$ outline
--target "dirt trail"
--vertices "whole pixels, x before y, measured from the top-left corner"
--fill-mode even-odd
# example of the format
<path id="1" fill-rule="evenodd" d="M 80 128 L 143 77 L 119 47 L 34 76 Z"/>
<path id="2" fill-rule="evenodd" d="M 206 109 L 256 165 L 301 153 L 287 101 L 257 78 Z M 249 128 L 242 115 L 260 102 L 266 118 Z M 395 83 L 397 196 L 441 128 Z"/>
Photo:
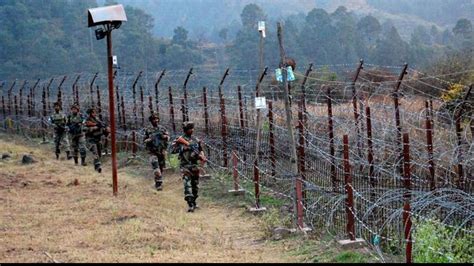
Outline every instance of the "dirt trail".
<path id="1" fill-rule="evenodd" d="M 262 240 L 263 234 L 257 218 L 242 214 L 242 210 L 224 208 L 211 202 L 199 199 L 200 208 L 193 213 L 187 213 L 183 196 L 181 179 L 177 173 L 166 177 L 163 191 L 157 192 L 153 190 L 151 179 L 135 176 L 125 168 L 119 169 L 119 196 L 112 197 L 110 167 L 106 164 L 102 174 L 95 173 L 90 163 L 88 167 L 74 166 L 73 161 L 55 160 L 54 155 L 45 148 L 50 146 L 29 147 L 15 141 L 7 140 L 4 134 L 0 141 L 0 153 L 8 151 L 12 152 L 12 158 L 0 161 L 0 262 L 49 262 L 54 260 L 62 262 L 291 262 L 297 262 L 298 258 L 287 255 L 291 244 L 286 241 L 275 242 Z M 31 152 L 39 162 L 31 165 L 21 165 L 21 154 Z"/>

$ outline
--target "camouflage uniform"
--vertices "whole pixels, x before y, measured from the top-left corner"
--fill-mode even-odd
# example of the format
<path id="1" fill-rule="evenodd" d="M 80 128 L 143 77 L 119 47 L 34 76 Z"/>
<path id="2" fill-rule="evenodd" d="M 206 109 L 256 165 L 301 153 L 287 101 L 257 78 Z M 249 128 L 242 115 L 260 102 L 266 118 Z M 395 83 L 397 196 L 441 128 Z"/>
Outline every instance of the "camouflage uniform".
<path id="1" fill-rule="evenodd" d="M 180 136 L 190 144 L 188 146 L 178 142 L 177 139 L 173 142 L 172 147 L 172 153 L 179 153 L 180 167 L 181 173 L 183 174 L 184 196 L 185 201 L 187 202 L 189 207 L 188 211 L 192 212 L 197 206 L 196 201 L 198 197 L 199 183 L 199 154 L 203 151 L 201 141 L 197 138 L 191 135 L 185 134 Z M 194 125 L 190 122 L 185 122 L 182 127 L 186 133 L 187 128 L 191 127 L 194 128 Z"/>
<path id="2" fill-rule="evenodd" d="M 105 124 L 96 117 L 89 116 L 85 122 L 85 128 L 86 146 L 88 150 L 92 153 L 94 165 L 94 169 L 100 173 L 102 169 L 101 170 L 100 154 L 99 145 L 101 145 L 101 139 L 106 128 Z"/>
<path id="3" fill-rule="evenodd" d="M 83 130 L 84 118 L 81 113 L 77 113 L 77 115 L 71 114 L 68 117 L 67 121 L 67 125 L 69 129 L 69 132 L 71 139 L 73 151 L 73 155 L 75 163 L 78 164 L 78 152 L 81 156 L 81 163 L 84 167 L 86 165 L 85 161 L 86 153 L 85 136 Z"/>
<path id="4" fill-rule="evenodd" d="M 59 159 L 60 151 L 60 146 L 62 146 L 66 152 L 68 161 L 70 158 L 71 160 L 70 149 L 70 148 L 68 136 L 68 128 L 66 127 L 67 119 L 66 115 L 61 111 L 57 112 L 56 112 L 49 117 L 48 121 L 53 125 L 54 129 L 54 138 L 55 150 L 56 158 Z"/>
<path id="5" fill-rule="evenodd" d="M 166 152 L 168 146 L 169 134 L 167 130 L 164 126 L 156 124 L 156 127 L 152 126 L 145 129 L 144 139 L 146 147 L 150 154 L 150 162 L 152 166 L 154 173 L 155 186 L 158 191 L 162 189 L 163 178 L 162 174 L 165 166 Z M 150 122 L 154 117 L 153 115 L 149 117 Z"/>

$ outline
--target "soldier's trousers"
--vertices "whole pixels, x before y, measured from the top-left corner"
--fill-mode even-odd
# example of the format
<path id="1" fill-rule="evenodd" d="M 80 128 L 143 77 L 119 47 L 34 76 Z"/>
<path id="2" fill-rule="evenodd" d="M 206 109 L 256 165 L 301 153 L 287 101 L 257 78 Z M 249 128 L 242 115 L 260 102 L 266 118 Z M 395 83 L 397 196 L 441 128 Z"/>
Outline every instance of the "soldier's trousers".
<path id="1" fill-rule="evenodd" d="M 150 162 L 151 164 L 153 169 L 154 179 L 157 186 L 161 186 L 163 182 L 163 180 L 162 173 L 165 166 L 165 155 L 162 153 L 152 153 L 150 158 Z"/>
<path id="2" fill-rule="evenodd" d="M 184 195 L 184 197 L 185 201 L 189 202 L 193 202 L 198 198 L 199 182 L 199 169 L 196 165 L 192 167 L 183 167 L 182 166 L 181 171 L 183 175 Z"/>
<path id="3" fill-rule="evenodd" d="M 77 136 L 72 136 L 71 139 L 71 146 L 73 150 L 73 157 L 78 157 L 79 152 L 81 156 L 82 157 L 86 157 L 86 144 L 85 137 L 84 135 L 81 135 Z"/>
<path id="4" fill-rule="evenodd" d="M 55 149 L 55 153 L 59 154 L 61 146 L 64 148 L 64 151 L 69 152 L 70 152 L 70 147 L 69 143 L 68 134 L 66 131 L 61 131 L 55 130 L 54 133 L 54 139 Z"/>
<path id="5" fill-rule="evenodd" d="M 98 148 L 100 144 L 100 139 L 92 138 L 87 138 L 86 141 L 86 145 L 87 149 L 91 152 L 93 159 L 95 169 L 99 168 L 101 165 L 101 163 L 99 159 L 100 155 L 99 154 L 99 150 Z"/>

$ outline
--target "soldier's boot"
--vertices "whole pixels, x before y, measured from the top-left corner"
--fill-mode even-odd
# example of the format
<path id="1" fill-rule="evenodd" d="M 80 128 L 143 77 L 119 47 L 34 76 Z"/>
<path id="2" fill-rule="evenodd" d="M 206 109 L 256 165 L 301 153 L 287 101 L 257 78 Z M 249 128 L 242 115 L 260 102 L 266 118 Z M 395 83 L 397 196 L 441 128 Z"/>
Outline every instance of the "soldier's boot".
<path id="1" fill-rule="evenodd" d="M 78 165 L 78 157 L 73 157 L 74 159 L 75 165 Z"/>
<path id="2" fill-rule="evenodd" d="M 162 183 L 163 185 L 163 177 L 161 176 L 156 176 L 155 174 L 155 186 L 156 190 L 161 191 L 163 188 Z"/>
<path id="3" fill-rule="evenodd" d="M 55 155 L 56 155 L 56 159 L 59 160 L 59 156 L 60 154 L 56 152 Z"/>
<path id="4" fill-rule="evenodd" d="M 188 212 L 194 212 L 195 207 L 193 202 L 191 201 L 192 200 L 188 201 Z"/>
<path id="5" fill-rule="evenodd" d="M 66 151 L 67 159 L 67 160 L 71 160 L 72 159 L 71 152 L 70 151 Z"/>
<path id="6" fill-rule="evenodd" d="M 162 184 L 163 183 L 159 181 L 155 181 L 155 188 L 158 192 L 159 191 L 163 190 Z"/>
<path id="7" fill-rule="evenodd" d="M 94 168 L 97 172 L 101 173 L 102 170 L 101 167 L 100 161 L 97 159 L 95 159 L 94 162 Z"/>
<path id="8" fill-rule="evenodd" d="M 81 165 L 83 166 L 87 166 L 87 163 L 85 161 L 85 157 L 81 157 Z"/>

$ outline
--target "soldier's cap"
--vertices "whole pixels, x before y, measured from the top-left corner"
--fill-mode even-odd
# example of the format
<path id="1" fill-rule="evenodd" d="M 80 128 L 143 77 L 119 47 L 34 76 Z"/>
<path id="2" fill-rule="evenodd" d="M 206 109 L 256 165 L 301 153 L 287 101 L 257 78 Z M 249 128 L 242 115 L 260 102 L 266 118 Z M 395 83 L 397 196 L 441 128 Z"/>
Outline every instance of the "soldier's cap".
<path id="1" fill-rule="evenodd" d="M 150 122 L 154 120 L 154 119 L 158 119 L 158 120 L 160 119 L 158 114 L 154 112 L 152 113 L 151 114 L 148 119 Z"/>
<path id="2" fill-rule="evenodd" d="M 86 113 L 89 115 L 94 111 L 95 111 L 97 110 L 93 107 L 92 107 L 88 109 L 87 109 Z"/>
<path id="3" fill-rule="evenodd" d="M 78 104 L 73 104 L 70 109 L 75 109 L 80 110 L 80 108 Z"/>
<path id="4" fill-rule="evenodd" d="M 53 106 L 54 107 L 58 106 L 61 107 L 61 102 L 58 101 L 54 103 Z"/>
<path id="5" fill-rule="evenodd" d="M 194 127 L 194 123 L 189 121 L 185 122 L 183 124 L 183 131 L 187 131 L 187 130 L 195 128 Z"/>

